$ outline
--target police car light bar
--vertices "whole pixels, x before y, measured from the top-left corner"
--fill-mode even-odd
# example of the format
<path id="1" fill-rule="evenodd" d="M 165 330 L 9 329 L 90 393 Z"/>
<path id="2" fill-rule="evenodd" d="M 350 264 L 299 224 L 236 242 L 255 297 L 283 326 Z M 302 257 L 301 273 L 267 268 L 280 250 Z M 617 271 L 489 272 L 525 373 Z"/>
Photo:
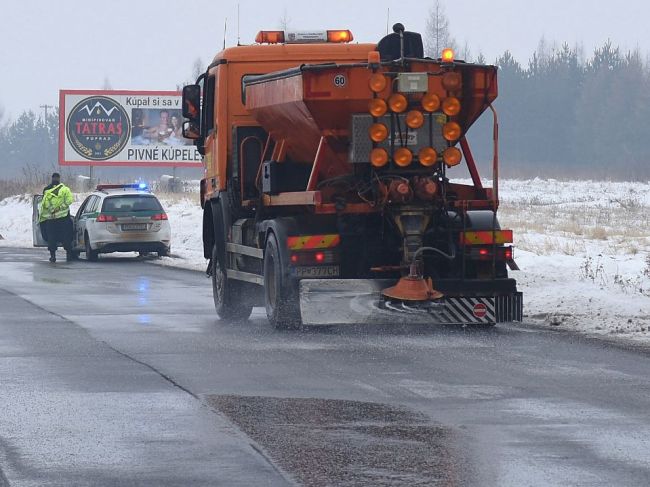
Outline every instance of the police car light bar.
<path id="1" fill-rule="evenodd" d="M 292 32 L 276 31 L 259 31 L 255 39 L 256 43 L 277 44 L 285 43 L 290 44 L 330 43 L 350 43 L 354 38 L 350 30 L 327 30 L 323 31 L 296 31 Z"/>
<path id="2" fill-rule="evenodd" d="M 132 189 L 147 190 L 149 186 L 145 183 L 135 183 L 131 184 L 101 184 L 97 185 L 96 190 L 101 191 L 112 189 Z"/>

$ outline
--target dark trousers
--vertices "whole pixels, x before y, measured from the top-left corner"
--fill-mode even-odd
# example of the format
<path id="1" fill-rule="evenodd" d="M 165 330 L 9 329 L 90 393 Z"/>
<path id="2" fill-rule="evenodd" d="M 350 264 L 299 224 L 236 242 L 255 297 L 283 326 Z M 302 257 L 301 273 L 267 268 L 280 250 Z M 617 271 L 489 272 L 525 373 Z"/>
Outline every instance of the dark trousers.
<path id="1" fill-rule="evenodd" d="M 71 218 L 67 215 L 66 217 L 52 220 L 47 220 L 40 225 L 45 225 L 45 232 L 49 251 L 54 253 L 57 249 L 60 242 L 66 251 L 72 251 L 73 224 Z"/>

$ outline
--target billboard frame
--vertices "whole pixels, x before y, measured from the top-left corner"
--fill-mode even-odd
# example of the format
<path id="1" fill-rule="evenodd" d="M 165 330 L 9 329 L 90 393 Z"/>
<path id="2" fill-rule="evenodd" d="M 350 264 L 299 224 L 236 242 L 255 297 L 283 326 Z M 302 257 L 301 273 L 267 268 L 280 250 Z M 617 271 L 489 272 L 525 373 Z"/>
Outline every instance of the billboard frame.
<path id="1" fill-rule="evenodd" d="M 112 166 L 143 167 L 166 167 L 189 168 L 204 168 L 204 162 L 171 162 L 149 161 L 95 161 L 65 161 L 65 134 L 66 130 L 65 99 L 65 95 L 87 95 L 91 96 L 95 95 L 108 96 L 112 95 L 151 96 L 182 96 L 182 92 L 173 90 L 163 91 L 119 90 L 59 90 L 59 147 L 58 162 L 60 166 L 79 166 L 108 167 Z"/>

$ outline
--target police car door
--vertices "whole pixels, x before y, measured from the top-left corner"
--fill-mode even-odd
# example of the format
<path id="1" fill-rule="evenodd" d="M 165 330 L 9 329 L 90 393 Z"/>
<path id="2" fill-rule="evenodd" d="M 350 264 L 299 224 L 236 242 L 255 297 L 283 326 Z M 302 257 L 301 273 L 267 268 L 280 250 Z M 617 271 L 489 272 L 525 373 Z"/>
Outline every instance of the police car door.
<path id="1" fill-rule="evenodd" d="M 39 194 L 40 195 L 33 195 L 32 204 L 32 222 L 33 244 L 34 247 L 47 247 L 47 242 L 43 237 L 41 231 L 39 223 L 39 205 L 42 200 L 43 196 Z"/>
<path id="2" fill-rule="evenodd" d="M 88 216 L 91 214 L 96 203 L 99 198 L 95 195 L 91 195 L 83 202 L 74 219 L 74 240 L 73 247 L 83 249 L 85 245 L 85 240 L 84 238 Z"/>

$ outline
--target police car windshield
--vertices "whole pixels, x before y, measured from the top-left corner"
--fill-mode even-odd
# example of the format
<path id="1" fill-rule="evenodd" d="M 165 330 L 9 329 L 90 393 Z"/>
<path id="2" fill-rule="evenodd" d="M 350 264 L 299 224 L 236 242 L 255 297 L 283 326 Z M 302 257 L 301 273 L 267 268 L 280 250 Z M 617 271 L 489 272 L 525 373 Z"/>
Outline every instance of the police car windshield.
<path id="1" fill-rule="evenodd" d="M 154 196 L 138 195 L 126 195 L 122 196 L 108 197 L 103 201 L 102 211 L 107 212 L 128 212 L 151 211 L 161 211 L 162 208 L 159 202 Z"/>

